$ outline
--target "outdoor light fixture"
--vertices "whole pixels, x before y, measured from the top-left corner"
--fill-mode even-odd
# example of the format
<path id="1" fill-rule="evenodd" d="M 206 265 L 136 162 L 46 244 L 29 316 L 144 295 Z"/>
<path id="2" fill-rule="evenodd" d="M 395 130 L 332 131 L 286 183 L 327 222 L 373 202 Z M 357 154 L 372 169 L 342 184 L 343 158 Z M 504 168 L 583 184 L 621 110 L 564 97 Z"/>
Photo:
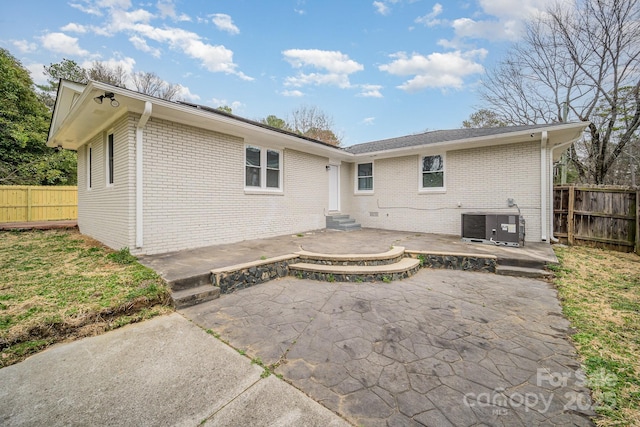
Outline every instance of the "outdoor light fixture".
<path id="1" fill-rule="evenodd" d="M 110 99 L 110 104 L 113 108 L 120 106 L 119 102 L 115 99 L 115 96 L 113 92 L 105 92 L 104 95 L 101 95 L 93 98 L 96 103 L 101 104 L 102 104 L 104 99 Z"/>
<path id="2" fill-rule="evenodd" d="M 331 168 L 331 166 L 330 165 L 326 165 L 326 169 L 328 172 Z"/>

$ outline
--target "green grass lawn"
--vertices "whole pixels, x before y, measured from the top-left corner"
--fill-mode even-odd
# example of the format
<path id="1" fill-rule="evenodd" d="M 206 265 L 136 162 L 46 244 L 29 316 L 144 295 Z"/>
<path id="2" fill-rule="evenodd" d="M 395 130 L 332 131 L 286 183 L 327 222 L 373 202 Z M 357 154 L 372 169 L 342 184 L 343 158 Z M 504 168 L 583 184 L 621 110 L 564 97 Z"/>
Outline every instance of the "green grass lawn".
<path id="1" fill-rule="evenodd" d="M 586 373 L 599 416 L 595 421 L 600 426 L 640 425 L 640 257 L 636 255 L 583 247 L 557 247 L 555 251 L 561 265 L 556 268 L 556 284 L 564 313 L 570 321 L 576 332 L 572 337 Z"/>
<path id="2" fill-rule="evenodd" d="M 75 231 L 52 231 L 0 232 L 0 368 L 16 363 L 54 343 L 81 337 L 95 335 L 120 326 L 172 311 L 168 288 L 164 281 L 153 271 L 139 264 L 127 249 L 115 252 Z"/>

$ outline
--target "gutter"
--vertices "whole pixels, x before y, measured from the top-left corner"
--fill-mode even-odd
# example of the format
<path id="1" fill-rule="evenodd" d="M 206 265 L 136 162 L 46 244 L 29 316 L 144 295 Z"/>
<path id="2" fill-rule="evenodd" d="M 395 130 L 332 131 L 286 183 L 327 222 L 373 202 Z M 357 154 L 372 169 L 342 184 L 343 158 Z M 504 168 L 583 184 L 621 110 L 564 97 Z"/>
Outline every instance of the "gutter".
<path id="1" fill-rule="evenodd" d="M 548 208 L 547 210 L 549 185 L 548 180 L 547 162 L 548 140 L 548 133 L 545 129 L 541 134 L 541 163 L 540 167 L 541 174 L 540 178 L 541 192 L 541 241 L 545 242 L 548 241 Z"/>
<path id="2" fill-rule="evenodd" d="M 136 248 L 143 248 L 143 143 L 144 129 L 152 112 L 152 103 L 149 101 L 145 101 L 144 110 L 138 122 L 136 129 L 136 140 L 135 144 L 136 152 L 136 175 L 135 179 L 136 183 L 136 202 L 135 215 L 136 219 L 135 238 L 135 242 Z"/>

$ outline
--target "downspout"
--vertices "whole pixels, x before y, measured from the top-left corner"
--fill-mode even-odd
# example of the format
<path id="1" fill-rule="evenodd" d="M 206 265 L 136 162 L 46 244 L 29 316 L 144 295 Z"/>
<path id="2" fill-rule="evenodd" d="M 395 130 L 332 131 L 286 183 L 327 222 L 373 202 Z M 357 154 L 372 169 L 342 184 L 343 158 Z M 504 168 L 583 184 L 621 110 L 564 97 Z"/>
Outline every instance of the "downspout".
<path id="1" fill-rule="evenodd" d="M 553 224 L 550 228 L 550 236 L 549 236 L 551 243 L 558 243 L 559 239 L 554 236 L 554 229 Z M 554 146 L 550 151 L 550 165 L 552 171 L 553 169 L 554 151 L 560 147 L 558 146 Z M 549 184 L 549 194 L 552 195 L 554 194 L 553 187 L 553 178 Z M 553 203 L 552 200 L 551 203 Z M 565 149 L 567 148 L 562 148 Z"/>
<path id="2" fill-rule="evenodd" d="M 143 248 L 143 139 L 144 133 L 143 131 L 152 112 L 152 103 L 146 100 L 144 110 L 138 122 L 136 129 L 136 175 L 135 179 L 136 183 L 136 207 L 135 211 L 136 219 L 135 234 L 136 232 L 135 240 L 136 248 Z"/>
<path id="3" fill-rule="evenodd" d="M 540 179 L 541 191 L 541 241 L 545 242 L 549 239 L 547 237 L 548 229 L 548 214 L 547 210 L 548 194 L 548 180 L 547 157 L 548 133 L 545 129 L 541 135 L 541 175 Z"/>

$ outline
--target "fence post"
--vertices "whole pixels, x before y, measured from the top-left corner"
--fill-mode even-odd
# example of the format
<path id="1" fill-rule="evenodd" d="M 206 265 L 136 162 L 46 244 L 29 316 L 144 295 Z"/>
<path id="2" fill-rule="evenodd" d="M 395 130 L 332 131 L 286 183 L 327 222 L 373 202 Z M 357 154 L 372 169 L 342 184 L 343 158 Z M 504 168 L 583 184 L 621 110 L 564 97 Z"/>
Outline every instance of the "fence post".
<path id="1" fill-rule="evenodd" d="M 27 187 L 27 222 L 31 222 L 32 220 L 32 191 L 31 187 Z"/>
<path id="2" fill-rule="evenodd" d="M 568 202 L 567 225 L 567 240 L 569 245 L 574 245 L 574 215 L 575 193 L 575 186 L 569 186 L 568 195 L 569 197 Z"/>
<path id="3" fill-rule="evenodd" d="M 636 191 L 636 254 L 640 255 L 640 191 Z"/>

